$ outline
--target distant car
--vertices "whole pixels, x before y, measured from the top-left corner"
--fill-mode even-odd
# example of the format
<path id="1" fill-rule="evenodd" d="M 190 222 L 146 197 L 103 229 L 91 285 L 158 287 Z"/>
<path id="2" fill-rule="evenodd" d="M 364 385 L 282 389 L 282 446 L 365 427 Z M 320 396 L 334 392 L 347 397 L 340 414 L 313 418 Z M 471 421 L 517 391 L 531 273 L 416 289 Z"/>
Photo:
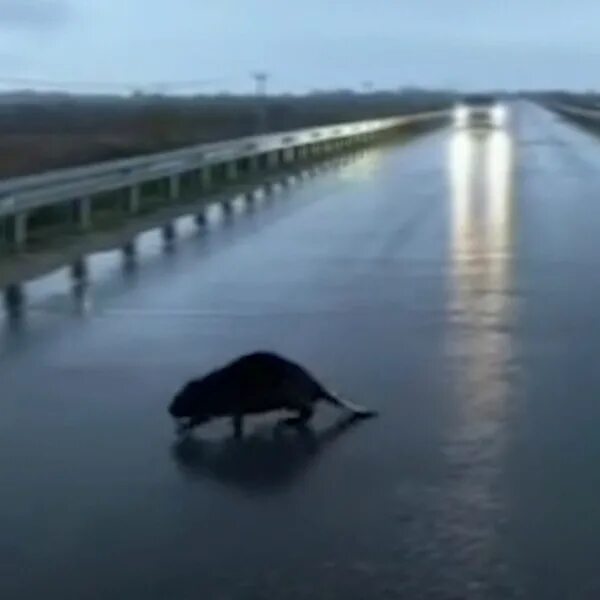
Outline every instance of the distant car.
<path id="1" fill-rule="evenodd" d="M 454 116 L 455 125 L 460 128 L 487 129 L 504 127 L 506 125 L 507 117 L 507 109 L 502 103 L 492 96 L 484 95 L 472 95 L 464 97 L 457 105 L 455 109 Z"/>

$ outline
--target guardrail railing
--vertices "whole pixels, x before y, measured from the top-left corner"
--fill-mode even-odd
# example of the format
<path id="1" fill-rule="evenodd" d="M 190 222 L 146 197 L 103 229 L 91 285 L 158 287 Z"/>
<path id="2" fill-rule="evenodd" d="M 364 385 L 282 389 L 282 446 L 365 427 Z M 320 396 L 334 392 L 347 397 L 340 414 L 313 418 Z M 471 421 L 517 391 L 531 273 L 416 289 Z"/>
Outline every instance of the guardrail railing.
<path id="1" fill-rule="evenodd" d="M 259 158 L 271 168 L 281 162 L 291 162 L 299 154 L 322 151 L 328 147 L 365 139 L 378 133 L 405 125 L 444 116 L 445 112 L 436 111 L 401 117 L 355 122 L 241 138 L 217 143 L 202 144 L 171 151 L 72 168 L 58 170 L 42 174 L 8 179 L 0 181 L 0 219 L 11 219 L 11 243 L 17 248 L 24 246 L 27 240 L 27 219 L 29 214 L 41 208 L 74 202 L 80 225 L 84 229 L 90 225 L 91 197 L 121 189 L 129 190 L 129 212 L 135 214 L 140 206 L 140 186 L 153 181 L 168 180 L 168 198 L 175 200 L 180 196 L 180 176 L 197 171 L 207 185 L 210 181 L 212 168 L 224 167 L 226 180 L 236 180 L 239 161 L 248 161 L 252 170 L 260 168 Z"/>
<path id="2" fill-rule="evenodd" d="M 546 106 L 551 109 L 559 112 L 563 112 L 575 116 L 579 116 L 592 119 L 600 119 L 600 108 L 585 108 L 580 106 L 576 106 L 562 103 L 547 103 Z"/>

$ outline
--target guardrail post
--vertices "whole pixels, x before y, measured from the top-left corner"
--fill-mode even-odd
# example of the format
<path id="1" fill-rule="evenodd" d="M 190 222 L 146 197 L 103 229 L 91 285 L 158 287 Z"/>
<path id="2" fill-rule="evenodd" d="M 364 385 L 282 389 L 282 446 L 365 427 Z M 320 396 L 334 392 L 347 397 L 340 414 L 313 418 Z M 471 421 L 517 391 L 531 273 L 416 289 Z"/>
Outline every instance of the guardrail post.
<path id="1" fill-rule="evenodd" d="M 277 151 L 271 151 L 267 156 L 267 164 L 269 169 L 275 169 L 278 167 L 279 163 L 279 156 Z"/>
<path id="2" fill-rule="evenodd" d="M 88 230 L 91 226 L 91 201 L 90 197 L 84 197 L 76 200 L 76 218 L 78 226 L 83 230 Z"/>
<path id="3" fill-rule="evenodd" d="M 284 150 L 283 149 L 282 155 L 283 161 L 285 164 L 289 164 L 293 162 L 294 160 L 294 149 L 292 148 L 288 148 Z"/>
<path id="4" fill-rule="evenodd" d="M 11 241 L 16 250 L 22 250 L 25 246 L 27 242 L 27 225 L 28 217 L 27 213 L 17 213 L 12 220 L 12 237 Z"/>
<path id="5" fill-rule="evenodd" d="M 237 162 L 233 161 L 226 164 L 225 167 L 225 177 L 227 181 L 232 181 L 236 180 L 238 175 L 238 171 Z"/>
<path id="6" fill-rule="evenodd" d="M 180 196 L 180 178 L 179 174 L 169 176 L 169 200 L 177 200 Z"/>
<path id="7" fill-rule="evenodd" d="M 212 176 L 211 167 L 207 166 L 200 169 L 200 181 L 202 190 L 206 190 L 211 187 L 212 180 Z"/>
<path id="8" fill-rule="evenodd" d="M 128 206 L 128 211 L 133 214 L 138 213 L 140 206 L 140 201 L 141 193 L 139 185 L 134 185 L 130 187 L 129 193 Z"/>

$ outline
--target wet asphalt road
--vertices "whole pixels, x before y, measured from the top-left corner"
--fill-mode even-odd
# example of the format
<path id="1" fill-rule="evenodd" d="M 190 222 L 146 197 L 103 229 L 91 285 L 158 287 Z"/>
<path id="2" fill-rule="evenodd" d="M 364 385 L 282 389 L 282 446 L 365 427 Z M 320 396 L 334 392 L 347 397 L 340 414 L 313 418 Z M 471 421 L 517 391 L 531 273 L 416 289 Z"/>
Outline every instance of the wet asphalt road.
<path id="1" fill-rule="evenodd" d="M 1 418 L 0 423 L 0 598 L 206 599 L 527 598 L 600 598 L 600 418 L 598 352 L 600 348 L 600 144 L 533 106 L 515 107 L 515 130 L 485 135 L 439 131 L 406 145 L 373 150 L 282 191 L 273 198 L 197 234 L 185 221 L 176 247 L 163 253 L 156 233 L 141 239 L 138 263 L 122 270 L 117 252 L 91 258 L 91 285 L 73 299 L 63 272 L 29 285 L 27 318 L 16 323 L 3 319 L 0 341 Z M 312 433 L 276 432 L 273 419 L 253 419 L 244 442 L 231 442 L 229 423 L 211 425 L 178 446 L 164 407 L 181 382 L 241 353 L 260 348 L 278 351 L 303 363 L 340 394 L 381 411 L 379 419 L 348 426 L 328 406 L 319 410 Z"/>

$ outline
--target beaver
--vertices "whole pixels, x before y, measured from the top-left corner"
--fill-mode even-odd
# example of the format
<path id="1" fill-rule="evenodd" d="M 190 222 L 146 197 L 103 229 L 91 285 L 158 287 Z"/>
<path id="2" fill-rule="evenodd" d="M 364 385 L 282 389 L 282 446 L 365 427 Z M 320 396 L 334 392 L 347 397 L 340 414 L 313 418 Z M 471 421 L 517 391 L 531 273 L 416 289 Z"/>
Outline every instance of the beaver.
<path id="1" fill-rule="evenodd" d="M 375 412 L 341 399 L 325 388 L 303 367 L 271 352 L 256 352 L 241 357 L 201 378 L 189 381 L 176 395 L 169 406 L 169 414 L 179 422 L 179 432 L 184 433 L 215 418 L 230 417 L 233 422 L 235 438 L 243 435 L 244 416 L 282 410 L 294 412 L 295 416 L 285 420 L 285 424 L 303 426 L 313 417 L 315 402 L 322 400 L 348 411 L 357 418 L 375 417 Z"/>

